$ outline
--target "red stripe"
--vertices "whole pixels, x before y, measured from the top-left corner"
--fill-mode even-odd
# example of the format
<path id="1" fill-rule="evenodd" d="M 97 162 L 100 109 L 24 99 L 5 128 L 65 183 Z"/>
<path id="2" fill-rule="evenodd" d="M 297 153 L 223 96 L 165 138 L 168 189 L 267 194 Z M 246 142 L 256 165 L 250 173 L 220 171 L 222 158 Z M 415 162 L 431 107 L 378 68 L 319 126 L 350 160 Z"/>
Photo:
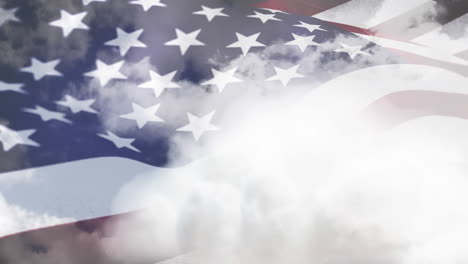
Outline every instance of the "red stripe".
<path id="1" fill-rule="evenodd" d="M 128 249 L 132 243 L 142 243 L 145 241 L 151 241 L 151 234 L 146 234 L 148 237 L 139 237 L 144 241 L 129 241 L 124 237 L 119 236 L 115 231 L 115 226 L 130 225 L 131 219 L 145 211 L 135 211 L 129 213 L 107 216 L 43 228 L 28 231 L 10 235 L 0 238 L 0 263 L 29 263 L 27 264 L 44 263 L 91 263 L 95 264 L 128 263 L 128 259 L 118 259 L 117 254 L 120 250 Z M 176 256 L 177 252 L 163 256 L 144 254 L 132 257 L 132 263 L 152 264 Z M 122 248 L 114 248 L 110 253 L 104 244 L 110 240 L 116 241 Z M 134 232 L 144 232 L 145 229 L 140 228 Z"/>
<path id="2" fill-rule="evenodd" d="M 351 0 L 317 0 L 313 1 L 301 0 L 289 0 L 291 1 L 283 0 L 268 0 L 261 3 L 254 5 L 257 7 L 274 9 L 283 11 L 293 13 L 309 16 L 311 16 L 327 10 L 334 7 L 350 1 Z"/>
<path id="3" fill-rule="evenodd" d="M 382 32 L 377 32 L 372 29 L 367 29 L 359 27 L 329 21 L 325 21 L 336 26 L 337 27 L 349 32 L 366 35 L 375 36 L 388 39 L 415 44 L 417 44 L 413 42 L 408 40 L 403 40 L 397 36 L 385 34 L 382 34 Z"/>
<path id="4" fill-rule="evenodd" d="M 417 26 L 414 26 L 414 21 L 423 21 L 425 17 L 430 13 L 433 7 L 433 3 L 429 2 L 420 5 L 406 12 L 398 14 L 398 16 L 394 17 L 383 22 L 368 29 L 372 32 L 379 36 L 393 36 L 393 39 L 404 41 L 409 41 L 434 29 L 441 25 L 437 23 L 422 23 Z"/>
<path id="5" fill-rule="evenodd" d="M 391 51 L 392 51 L 397 55 L 403 58 L 404 58 L 409 62 L 413 64 L 429 65 L 432 66 L 437 67 L 451 71 L 457 73 L 466 77 L 468 77 L 468 66 L 464 65 L 447 62 L 437 60 L 422 56 L 401 50 L 389 48 L 386 48 Z"/>
<path id="6" fill-rule="evenodd" d="M 379 129 L 389 129 L 411 120 L 422 117 L 435 115 L 461 118 L 468 119 L 468 95 L 453 93 L 449 93 L 429 91 L 402 91 L 385 96 L 368 106 L 363 112 L 364 116 L 371 119 L 373 123 L 377 124 Z"/>
<path id="7" fill-rule="evenodd" d="M 375 35 L 370 30 L 363 28 L 353 26 L 345 24 L 338 23 L 329 21 L 326 21 L 344 30 L 349 32 L 361 34 L 368 35 Z"/>
<path id="8" fill-rule="evenodd" d="M 311 16 L 322 12 L 339 5 L 346 3 L 351 0 L 326 1 L 320 0 L 315 1 L 297 0 L 290 1 L 280 0 L 270 0 L 254 5 L 257 7 L 274 9 L 287 12 L 309 16 Z M 393 36 L 380 32 L 373 30 L 340 23 L 329 21 L 325 21 L 332 24 L 339 28 L 349 32 L 360 34 L 369 35 L 373 35 L 394 40 L 411 42 L 407 40 L 403 40 L 398 36 Z"/>
<path id="9" fill-rule="evenodd" d="M 91 232 L 98 229 L 101 226 L 107 221 L 111 220 L 109 219 L 114 219 L 121 216 L 125 216 L 127 214 L 118 214 L 116 215 L 105 216 L 94 218 L 88 219 L 72 222 L 45 227 L 32 229 L 15 233 L 0 237 L 0 240 L 6 239 L 10 237 L 18 236 L 22 236 L 22 235 L 30 232 L 34 232 L 47 229 L 54 230 L 52 229 L 59 228 L 74 225 L 82 231 Z"/>

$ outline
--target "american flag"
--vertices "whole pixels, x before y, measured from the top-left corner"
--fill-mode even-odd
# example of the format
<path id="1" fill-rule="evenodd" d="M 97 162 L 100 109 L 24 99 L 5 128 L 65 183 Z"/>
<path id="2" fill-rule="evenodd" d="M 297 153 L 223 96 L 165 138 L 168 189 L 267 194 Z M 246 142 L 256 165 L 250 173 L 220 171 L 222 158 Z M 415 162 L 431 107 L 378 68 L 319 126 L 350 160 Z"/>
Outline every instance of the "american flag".
<path id="1" fill-rule="evenodd" d="M 104 239 L 115 236 L 112 228 L 145 211 L 145 205 L 118 200 L 134 181 L 151 172 L 153 176 L 180 169 L 211 154 L 206 146 L 226 140 L 239 120 L 263 107 L 270 111 L 269 101 L 281 102 L 273 108 L 305 104 L 312 109 L 313 116 L 302 116 L 301 122 L 319 115 L 327 118 L 314 123 L 315 127 L 325 126 L 335 118 L 349 129 L 349 118 L 353 114 L 373 120 L 378 131 L 387 131 L 420 117 L 437 116 L 466 119 L 468 111 L 466 83 L 468 68 L 466 34 L 451 38 L 459 25 L 466 25 L 468 7 L 460 1 L 438 1 L 416 0 L 397 6 L 389 1 L 293 1 L 271 0 L 262 2 L 207 0 L 144 0 L 6 1 L 0 7 L 0 144 L 0 215 L 0 263 L 154 263 L 158 261 L 184 263 L 201 263 L 196 257 L 187 262 L 183 250 L 150 251 L 124 257 L 116 253 L 136 242 L 121 241 L 110 250 L 102 246 Z M 267 135 L 254 131 L 247 136 L 257 142 Z M 442 32 L 448 32 L 447 40 L 440 40 Z M 423 20 L 432 12 L 434 20 Z M 277 138 L 268 144 L 280 144 Z M 409 80 L 421 80 L 415 84 Z"/>

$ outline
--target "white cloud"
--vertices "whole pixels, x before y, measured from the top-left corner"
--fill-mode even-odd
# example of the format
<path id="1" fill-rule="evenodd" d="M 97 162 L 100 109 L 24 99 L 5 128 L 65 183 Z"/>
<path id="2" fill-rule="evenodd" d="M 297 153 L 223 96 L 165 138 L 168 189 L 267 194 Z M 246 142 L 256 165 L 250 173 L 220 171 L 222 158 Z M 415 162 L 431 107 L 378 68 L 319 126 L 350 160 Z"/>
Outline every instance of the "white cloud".
<path id="1" fill-rule="evenodd" d="M 0 236 L 7 235 L 23 231 L 56 225 L 68 222 L 72 222 L 76 219 L 68 218 L 61 218 L 51 215 L 46 214 L 42 214 L 27 210 L 18 206 L 8 203 L 0 193 Z"/>
<path id="2" fill-rule="evenodd" d="M 464 224 L 468 219 L 467 209 L 464 204 L 468 182 L 465 178 L 468 143 L 464 136 L 468 131 L 468 123 L 460 118 L 430 117 L 411 121 L 383 134 L 376 134 L 363 120 L 356 117 L 360 110 L 377 98 L 371 91 L 381 96 L 406 88 L 400 86 L 406 83 L 408 89 L 440 90 L 436 80 L 445 80 L 457 84 L 462 77 L 440 69 L 423 66 L 398 66 L 382 66 L 353 73 L 319 87 L 293 106 L 281 96 L 231 102 L 233 107 L 220 122 L 225 131 L 216 138 L 213 144 L 204 145 L 212 155 L 184 167 L 154 174 L 140 175 L 122 189 L 114 204 L 116 211 L 137 207 L 148 209 L 129 221 L 118 226 L 116 238 L 142 242 L 120 251 L 116 258 L 130 261 L 137 256 L 148 254 L 167 257 L 176 252 L 189 252 L 195 249 L 202 263 L 308 263 L 312 262 L 409 263 L 457 263 L 468 260 L 468 255 L 461 249 L 466 242 Z M 116 240 L 109 238 L 106 244 L 110 253 L 115 246 Z M 247 111 L 240 111 L 252 102 L 257 103 Z M 373 78 L 362 78 L 370 73 Z"/>
<path id="3" fill-rule="evenodd" d="M 323 20 L 336 22 L 364 28 L 371 28 L 385 22 L 406 12 L 411 11 L 421 5 L 432 2 L 429 0 L 412 0 L 405 3 L 407 4 L 397 4 L 393 1 L 389 0 L 353 0 L 313 16 Z"/>
<path id="4" fill-rule="evenodd" d="M 455 54 L 463 51 L 468 50 L 466 43 L 468 43 L 468 13 L 450 22 L 446 25 L 435 29 L 414 39 L 414 42 L 422 44 L 432 48 L 446 52 L 446 53 Z"/>

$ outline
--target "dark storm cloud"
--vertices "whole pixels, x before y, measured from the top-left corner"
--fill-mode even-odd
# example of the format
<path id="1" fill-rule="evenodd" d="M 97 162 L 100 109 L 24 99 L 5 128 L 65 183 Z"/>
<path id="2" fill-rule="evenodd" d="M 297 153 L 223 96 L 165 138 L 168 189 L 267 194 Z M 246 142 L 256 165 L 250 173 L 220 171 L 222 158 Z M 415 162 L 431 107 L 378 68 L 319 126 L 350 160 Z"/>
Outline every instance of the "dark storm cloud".
<path id="1" fill-rule="evenodd" d="M 440 9 L 441 12 L 438 13 L 435 18 L 438 23 L 444 24 L 449 22 L 463 15 L 468 13 L 468 1 L 464 0 L 434 0 L 437 4 L 437 5 Z"/>

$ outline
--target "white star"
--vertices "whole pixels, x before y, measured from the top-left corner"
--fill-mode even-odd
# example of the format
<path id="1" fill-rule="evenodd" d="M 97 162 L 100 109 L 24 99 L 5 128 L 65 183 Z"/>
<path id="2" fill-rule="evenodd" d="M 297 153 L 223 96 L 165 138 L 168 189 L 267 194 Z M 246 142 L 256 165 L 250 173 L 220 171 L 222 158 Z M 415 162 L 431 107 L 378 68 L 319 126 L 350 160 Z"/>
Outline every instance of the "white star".
<path id="1" fill-rule="evenodd" d="M 285 43 L 285 45 L 295 45 L 299 47 L 302 52 L 304 52 L 309 45 L 311 45 L 316 46 L 320 44 L 314 41 L 315 36 L 314 35 L 310 36 L 302 36 L 292 33 L 294 40 L 290 41 Z"/>
<path id="2" fill-rule="evenodd" d="M 260 9 L 268 11 L 272 13 L 276 13 L 274 14 L 278 13 L 289 14 L 289 13 L 279 10 L 267 8 L 258 8 Z"/>
<path id="3" fill-rule="evenodd" d="M 132 145 L 131 144 L 137 139 L 131 138 L 125 138 L 119 137 L 113 133 L 108 130 L 107 129 L 107 134 L 98 134 L 98 136 L 99 136 L 106 139 L 110 141 L 118 148 L 127 148 L 134 151 L 139 152 L 140 152 L 137 148 Z"/>
<path id="4" fill-rule="evenodd" d="M 162 119 L 155 115 L 158 110 L 160 106 L 160 104 L 155 105 L 147 108 L 144 108 L 138 105 L 139 104 L 132 103 L 133 112 L 128 114 L 122 115 L 120 116 L 123 118 L 135 120 L 139 129 L 143 128 L 148 122 L 164 122 Z"/>
<path id="5" fill-rule="evenodd" d="M 162 3 L 161 4 L 161 0 L 135 0 L 131 2 L 131 4 L 140 5 L 141 5 L 144 11 L 146 11 L 150 9 L 150 8 L 154 6 L 158 6 L 165 7 L 166 5 Z"/>
<path id="6" fill-rule="evenodd" d="M 255 14 L 253 15 L 249 15 L 248 17 L 260 19 L 262 23 L 265 23 L 270 20 L 278 21 L 282 21 L 280 19 L 273 17 L 276 15 L 274 14 L 266 14 L 255 11 L 254 12 Z"/>
<path id="7" fill-rule="evenodd" d="M 227 48 L 241 48 L 242 51 L 245 56 L 251 48 L 254 47 L 261 47 L 265 46 L 264 44 L 257 42 L 257 38 L 259 37 L 260 33 L 257 33 L 250 36 L 245 36 L 239 33 L 236 33 L 237 41 L 227 46 Z"/>
<path id="8" fill-rule="evenodd" d="M 165 75 L 161 75 L 158 73 L 151 70 L 150 71 L 150 76 L 151 80 L 141 84 L 137 87 L 142 88 L 148 88 L 153 89 L 154 93 L 155 93 L 156 97 L 159 97 L 166 88 L 180 88 L 180 86 L 171 80 L 175 77 L 176 71 L 174 71 Z"/>
<path id="9" fill-rule="evenodd" d="M 235 73 L 237 69 L 237 67 L 236 67 L 232 69 L 227 71 L 222 72 L 214 69 L 211 70 L 214 77 L 206 82 L 202 83 L 202 85 L 214 85 L 218 87 L 220 93 L 222 92 L 228 83 L 239 82 L 243 81 L 233 76 Z"/>
<path id="10" fill-rule="evenodd" d="M 176 32 L 177 38 L 168 42 L 165 43 L 165 45 L 172 46 L 179 46 L 179 47 L 183 56 L 187 50 L 190 46 L 201 46 L 206 45 L 195 38 L 199 35 L 201 31 L 200 29 L 192 32 L 190 33 L 185 33 L 178 29 L 176 29 Z"/>
<path id="11" fill-rule="evenodd" d="M 65 100 L 63 101 L 58 101 L 57 104 L 70 108 L 71 112 L 73 113 L 77 113 L 82 111 L 85 112 L 93 113 L 97 114 L 97 111 L 90 107 L 95 101 L 95 99 L 81 100 L 79 100 L 69 95 L 65 95 Z"/>
<path id="12" fill-rule="evenodd" d="M 318 30 L 322 31 L 326 31 L 325 29 L 319 28 L 321 27 L 320 25 L 310 24 L 300 21 L 299 20 L 300 24 L 296 25 L 293 26 L 300 27 L 307 29 L 307 30 L 312 33 L 313 31 Z"/>
<path id="13" fill-rule="evenodd" d="M 287 86 L 287 85 L 291 79 L 300 77 L 304 77 L 306 76 L 297 73 L 297 71 L 300 65 L 295 65 L 297 66 L 293 66 L 287 69 L 277 68 L 279 67 L 274 67 L 276 74 L 268 79 L 266 80 L 279 80 L 284 85 L 282 86 Z"/>
<path id="14" fill-rule="evenodd" d="M 106 2 L 106 0 L 82 0 L 84 6 L 85 6 L 93 2 Z"/>
<path id="15" fill-rule="evenodd" d="M 47 75 L 56 76 L 61 76 L 63 75 L 59 72 L 54 69 L 60 62 L 60 60 L 53 60 L 46 62 L 42 62 L 37 59 L 33 58 L 31 60 L 31 66 L 21 68 L 21 71 L 26 72 L 32 73 L 35 80 L 37 81 L 41 79 L 45 76 Z"/>
<path id="16" fill-rule="evenodd" d="M 9 21 L 13 21 L 17 22 L 21 21 L 15 16 L 15 12 L 19 9 L 15 8 L 7 10 L 2 8 L 0 8 L 0 26 L 1 26 Z"/>
<path id="17" fill-rule="evenodd" d="M 105 45 L 114 46 L 118 46 L 121 56 L 125 56 L 125 55 L 131 47 L 146 47 L 146 45 L 138 40 L 138 39 L 143 32 L 143 29 L 137 30 L 133 32 L 129 33 L 126 32 L 119 28 L 117 28 L 117 38 L 106 42 Z"/>
<path id="18" fill-rule="evenodd" d="M 39 106 L 37 106 L 33 109 L 24 109 L 24 111 L 30 113 L 34 114 L 39 115 L 43 122 L 44 121 L 45 122 L 51 120 L 56 120 L 71 124 L 71 121 L 65 118 L 65 114 L 63 113 L 52 111 L 51 111 Z"/>
<path id="19" fill-rule="evenodd" d="M 347 53 L 353 60 L 357 55 L 365 55 L 369 56 L 371 55 L 361 50 L 362 48 L 362 46 L 350 46 L 346 44 L 342 43 L 339 44 L 343 47 L 339 49 L 335 49 L 334 51 L 339 52 L 343 52 Z"/>
<path id="20" fill-rule="evenodd" d="M 104 87 L 111 79 L 127 79 L 127 77 L 123 75 L 123 74 L 119 72 L 125 61 L 121 61 L 116 63 L 110 64 L 106 64 L 100 60 L 97 60 L 96 65 L 97 65 L 97 69 L 93 71 L 85 73 L 84 75 L 89 77 L 93 77 L 99 79 L 100 85 Z"/>
<path id="21" fill-rule="evenodd" d="M 202 15 L 206 16 L 207 20 L 210 21 L 215 17 L 218 16 L 227 16 L 225 17 L 229 16 L 221 11 L 225 8 L 212 8 L 206 7 L 202 5 L 202 10 L 194 12 L 193 13 L 193 14 Z"/>
<path id="22" fill-rule="evenodd" d="M 8 83 L 0 81 L 0 92 L 3 92 L 10 91 L 24 94 L 28 93 L 26 91 L 22 89 L 23 85 L 24 84 L 18 83 Z"/>
<path id="23" fill-rule="evenodd" d="M 3 149 L 6 152 L 13 148 L 15 146 L 19 144 L 38 147 L 41 146 L 36 142 L 31 140 L 29 137 L 37 131 L 33 129 L 32 129 L 17 131 L 12 130 L 2 125 L 0 125 L 0 142 L 2 143 Z"/>
<path id="24" fill-rule="evenodd" d="M 61 18 L 55 21 L 50 22 L 49 25 L 62 28 L 62 32 L 64 36 L 65 37 L 66 37 L 75 29 L 89 29 L 87 25 L 82 22 L 82 20 L 87 14 L 86 12 L 76 13 L 78 14 L 73 14 L 73 15 L 63 10 L 61 10 Z"/>
<path id="25" fill-rule="evenodd" d="M 199 139 L 205 132 L 210 131 L 215 131 L 219 129 L 219 128 L 211 124 L 211 118 L 212 120 L 214 113 L 215 115 L 215 111 L 212 112 L 202 117 L 198 117 L 189 113 L 187 113 L 189 121 L 189 124 L 177 129 L 177 131 L 181 131 L 190 132 L 192 133 L 196 141 L 200 140 Z"/>

